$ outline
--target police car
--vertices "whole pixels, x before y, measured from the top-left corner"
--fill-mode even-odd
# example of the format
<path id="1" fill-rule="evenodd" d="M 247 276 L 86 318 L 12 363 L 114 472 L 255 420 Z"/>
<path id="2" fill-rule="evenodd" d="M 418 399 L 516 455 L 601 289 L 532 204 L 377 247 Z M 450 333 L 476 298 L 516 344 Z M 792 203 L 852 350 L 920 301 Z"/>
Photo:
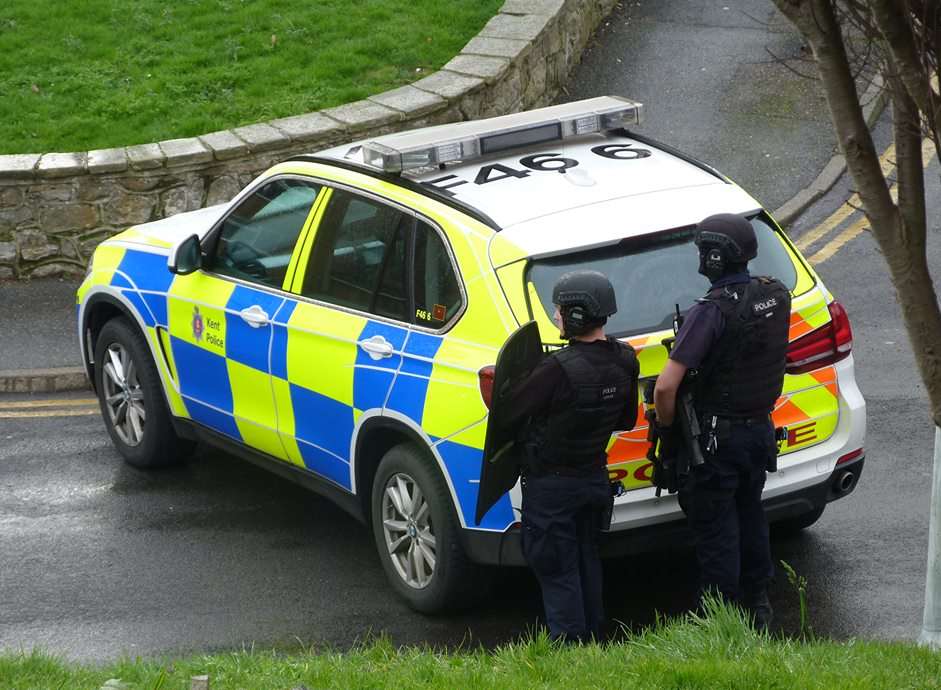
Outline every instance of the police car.
<path id="1" fill-rule="evenodd" d="M 786 381 L 773 418 L 783 437 L 778 472 L 769 476 L 764 494 L 770 519 L 794 530 L 814 523 L 828 502 L 852 492 L 864 462 L 865 404 L 854 380 L 851 328 L 845 311 L 760 204 L 716 170 L 636 133 L 643 106 L 622 98 L 602 97 L 506 116 L 391 134 L 284 161 L 261 175 L 230 202 L 130 228 L 98 246 L 76 299 L 83 360 L 115 447 L 133 466 L 154 467 L 184 460 L 197 440 L 215 444 L 313 488 L 371 526 L 381 561 L 392 585 L 416 609 L 430 612 L 464 603 L 478 593 L 480 565 L 520 565 L 518 485 L 506 491 L 481 484 L 493 382 L 498 353 L 520 326 L 534 320 L 543 346 L 560 345 L 552 320 L 551 288 L 561 273 L 578 268 L 600 269 L 616 286 L 619 308 L 606 330 L 636 348 L 643 378 L 656 376 L 666 359 L 674 305 L 687 309 L 707 289 L 692 241 L 694 223 L 716 212 L 743 214 L 755 227 L 760 247 L 751 272 L 777 276 L 793 293 Z M 657 496 L 650 482 L 645 422 L 641 413 L 637 428 L 613 435 L 608 450 L 610 477 L 618 494 L 605 550 L 622 554 L 684 537 L 684 520 L 675 496 Z M 478 495 L 495 494 L 477 515 Z"/>

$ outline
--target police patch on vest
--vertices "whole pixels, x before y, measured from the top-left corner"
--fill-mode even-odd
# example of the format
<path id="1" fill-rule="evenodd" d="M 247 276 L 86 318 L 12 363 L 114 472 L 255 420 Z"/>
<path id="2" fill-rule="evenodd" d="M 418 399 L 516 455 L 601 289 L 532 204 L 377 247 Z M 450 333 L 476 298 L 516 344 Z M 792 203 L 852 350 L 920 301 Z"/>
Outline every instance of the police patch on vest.
<path id="1" fill-rule="evenodd" d="M 777 299 L 773 297 L 771 298 L 753 303 L 752 306 L 753 313 L 756 315 L 761 315 L 779 304 Z M 769 316 L 772 314 L 765 314 L 765 316 Z"/>
<path id="2" fill-rule="evenodd" d="M 612 400 L 618 392 L 618 386 L 611 386 L 602 388 L 601 393 L 601 401 L 607 401 Z"/>

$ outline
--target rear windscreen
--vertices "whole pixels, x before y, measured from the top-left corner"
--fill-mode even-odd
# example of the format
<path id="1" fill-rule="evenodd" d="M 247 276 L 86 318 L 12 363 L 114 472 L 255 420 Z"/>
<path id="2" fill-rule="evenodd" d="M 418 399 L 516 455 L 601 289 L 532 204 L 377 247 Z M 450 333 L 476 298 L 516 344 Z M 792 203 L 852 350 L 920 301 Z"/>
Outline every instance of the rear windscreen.
<path id="1" fill-rule="evenodd" d="M 555 283 L 564 273 L 575 270 L 598 270 L 609 278 L 615 288 L 618 310 L 608 321 L 606 333 L 620 337 L 671 328 L 676 303 L 684 313 L 709 288 L 709 281 L 698 273 L 698 251 L 693 243 L 694 227 L 689 227 L 626 240 L 614 246 L 535 261 L 529 265 L 527 280 L 532 283 L 547 314 L 553 314 L 552 290 Z M 762 215 L 750 219 L 758 239 L 758 256 L 748 264 L 751 275 L 767 275 L 775 277 L 793 291 L 798 281 L 797 270 L 804 270 L 795 266 L 781 238 Z"/>

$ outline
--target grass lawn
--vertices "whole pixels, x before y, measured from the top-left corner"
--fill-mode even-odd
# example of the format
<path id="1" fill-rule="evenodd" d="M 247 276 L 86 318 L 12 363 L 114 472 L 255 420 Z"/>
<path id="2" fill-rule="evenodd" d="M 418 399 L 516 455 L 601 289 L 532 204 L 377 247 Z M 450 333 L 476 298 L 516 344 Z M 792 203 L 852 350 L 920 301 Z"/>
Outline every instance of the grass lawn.
<path id="1" fill-rule="evenodd" d="M 79 151 L 183 137 L 326 108 L 355 100 L 420 79 L 449 61 L 499 9 L 504 0 L 319 0 L 312 2 L 281 0 L 5 0 L 0 3 L 0 153 Z"/>
<path id="2" fill-rule="evenodd" d="M 297 688 L 435 688 L 468 690 L 478 688 L 555 688 L 595 690 L 599 688 L 728 688 L 755 689 L 874 688 L 941 688 L 941 653 L 904 643 L 850 641 L 846 643 L 774 639 L 756 633 L 735 609 L 715 605 L 706 618 L 691 616 L 661 625 L 616 644 L 558 648 L 543 637 L 495 650 L 447 654 L 417 649 L 398 649 L 381 640 L 344 654 L 326 652 L 302 654 L 250 651 L 158 661 L 126 660 L 101 668 L 66 663 L 40 654 L 0 655 L 0 690 L 98 689 L 109 679 L 119 679 L 135 690 L 188 690 L 192 676 L 209 675 L 212 690 L 239 688 L 246 690 L 291 690 Z"/>

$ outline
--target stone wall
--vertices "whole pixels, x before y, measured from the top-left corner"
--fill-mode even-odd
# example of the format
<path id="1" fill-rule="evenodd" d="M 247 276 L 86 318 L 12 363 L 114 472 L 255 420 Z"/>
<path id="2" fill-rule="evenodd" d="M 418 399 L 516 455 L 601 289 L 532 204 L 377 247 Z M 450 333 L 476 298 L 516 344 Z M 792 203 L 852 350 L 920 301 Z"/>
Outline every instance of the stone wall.
<path id="1" fill-rule="evenodd" d="M 261 171 L 287 157 L 370 136 L 427 125 L 499 115 L 549 104 L 555 99 L 599 22 L 611 11 L 618 0 L 507 0 L 499 13 L 443 69 L 410 85 L 331 109 L 188 138 L 91 152 L 0 155 L 0 279 L 39 277 L 82 273 L 96 244 L 128 226 L 228 200 Z"/>

